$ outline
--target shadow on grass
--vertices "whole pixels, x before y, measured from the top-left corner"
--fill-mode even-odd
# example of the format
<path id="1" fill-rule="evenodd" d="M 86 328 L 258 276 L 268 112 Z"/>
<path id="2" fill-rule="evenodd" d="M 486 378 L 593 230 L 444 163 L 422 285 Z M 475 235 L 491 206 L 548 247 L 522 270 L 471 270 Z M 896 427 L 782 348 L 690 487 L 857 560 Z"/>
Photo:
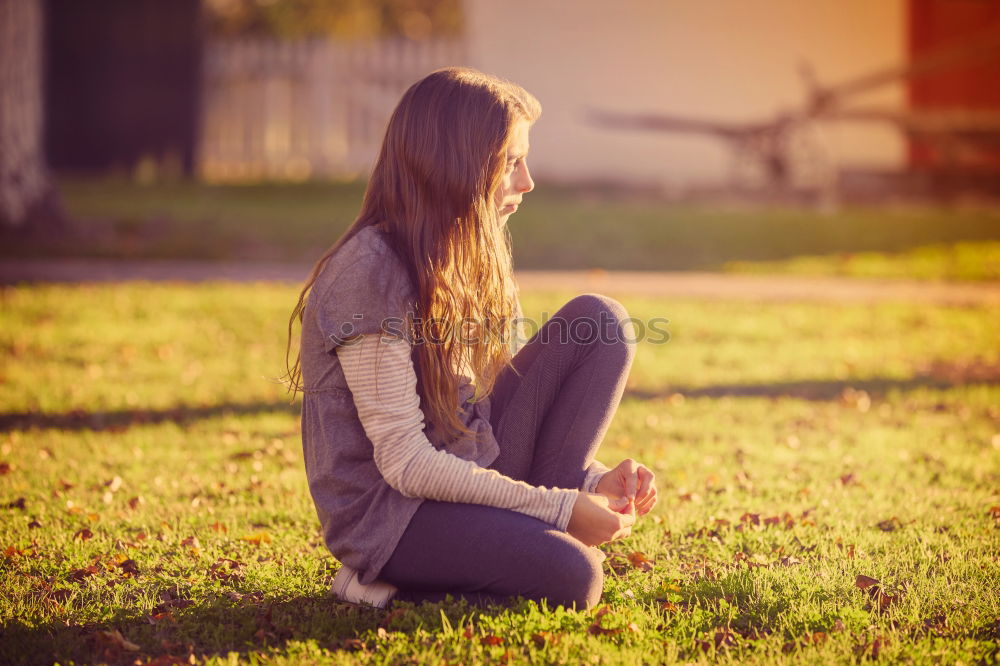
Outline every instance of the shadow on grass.
<path id="1" fill-rule="evenodd" d="M 883 397 L 891 391 L 910 391 L 920 389 L 942 390 L 968 385 L 1000 385 L 1000 364 L 947 370 L 905 379 L 876 377 L 867 379 L 819 380 L 757 384 L 724 384 L 696 387 L 672 385 L 656 389 L 631 389 L 626 392 L 627 397 L 642 400 L 662 399 L 677 393 L 692 398 L 751 397 L 790 398 L 820 401 L 840 400 L 862 391 L 870 397 Z M 206 406 L 180 406 L 164 409 L 137 409 L 94 412 L 79 410 L 64 412 L 0 412 L 0 432 L 33 429 L 48 429 L 122 432 L 133 426 L 169 422 L 185 426 L 197 421 L 228 415 L 237 416 L 264 413 L 282 413 L 298 417 L 301 408 L 297 403 L 258 402 L 228 403 Z"/>
<path id="2" fill-rule="evenodd" d="M 179 610 L 158 608 L 148 615 L 120 613 L 103 623 L 65 624 L 56 622 L 34 626 L 16 622 L 3 628 L 3 646 L 0 650 L 0 660 L 4 663 L 36 664 L 58 662 L 92 663 L 96 661 L 125 664 L 144 657 L 178 656 L 184 664 L 192 652 L 200 657 L 215 654 L 267 652 L 294 639 L 306 640 L 315 639 L 321 647 L 329 649 L 351 649 L 351 642 L 343 640 L 377 627 L 385 612 L 352 607 L 324 595 L 282 601 L 254 599 L 248 596 L 237 603 L 220 597 Z M 124 640 L 120 641 L 101 632 L 118 631 Z M 174 606 L 182 606 L 185 602 L 174 602 Z"/>
<path id="3" fill-rule="evenodd" d="M 165 409 L 132 409 L 94 412 L 78 409 L 65 412 L 0 412 L 0 432 L 32 429 L 86 430 L 118 432 L 124 431 L 133 426 L 169 422 L 185 425 L 198 421 L 228 415 L 237 416 L 264 413 L 283 413 L 298 417 L 301 407 L 297 404 L 258 401 L 245 403 L 227 403 L 203 406 L 178 406 Z"/>
<path id="4" fill-rule="evenodd" d="M 144 663 L 151 659 L 159 659 L 158 663 L 186 664 L 193 653 L 196 661 L 235 653 L 244 656 L 292 651 L 309 661 L 321 656 L 302 652 L 318 648 L 333 651 L 368 652 L 378 649 L 377 640 L 362 641 L 359 636 L 382 627 L 389 631 L 412 632 L 421 627 L 430 632 L 442 627 L 442 612 L 456 628 L 474 616 L 495 614 L 508 609 L 502 606 L 479 608 L 462 601 L 421 604 L 399 603 L 387 610 L 371 609 L 339 602 L 325 594 L 289 599 L 267 599 L 258 594 L 245 594 L 237 601 L 216 597 L 193 603 L 182 600 L 167 601 L 148 613 L 120 612 L 104 622 L 80 624 L 53 622 L 32 626 L 16 621 L 0 629 L 0 664 L 100 663 L 125 664 Z M 302 646 L 290 647 L 289 642 L 316 644 L 313 648 Z M 121 638 L 109 635 L 117 630 Z"/>

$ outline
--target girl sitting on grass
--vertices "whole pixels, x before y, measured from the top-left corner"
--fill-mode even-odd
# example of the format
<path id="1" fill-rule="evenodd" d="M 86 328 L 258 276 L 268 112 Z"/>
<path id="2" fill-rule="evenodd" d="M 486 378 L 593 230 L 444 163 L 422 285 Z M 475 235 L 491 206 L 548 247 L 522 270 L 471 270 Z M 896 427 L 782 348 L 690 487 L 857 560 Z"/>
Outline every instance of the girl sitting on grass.
<path id="1" fill-rule="evenodd" d="M 628 535 L 637 516 L 647 513 L 658 500 L 652 471 L 628 458 L 612 470 L 593 459 L 621 398 L 634 353 L 634 338 L 623 306 L 608 297 L 590 294 L 571 299 L 521 347 L 513 324 L 520 314 L 506 223 L 534 186 L 528 170 L 529 130 L 541 111 L 537 100 L 519 86 L 468 68 L 439 69 L 411 86 L 393 112 L 357 220 L 315 265 L 291 318 L 302 322 L 300 356 L 289 369 L 290 387 L 303 391 L 302 432 L 307 475 L 327 547 L 341 563 L 332 591 L 343 600 L 385 607 L 390 599 L 439 601 L 450 594 L 478 605 L 503 602 L 517 596 L 587 609 L 599 601 L 603 587 L 602 554 L 596 545 Z"/>

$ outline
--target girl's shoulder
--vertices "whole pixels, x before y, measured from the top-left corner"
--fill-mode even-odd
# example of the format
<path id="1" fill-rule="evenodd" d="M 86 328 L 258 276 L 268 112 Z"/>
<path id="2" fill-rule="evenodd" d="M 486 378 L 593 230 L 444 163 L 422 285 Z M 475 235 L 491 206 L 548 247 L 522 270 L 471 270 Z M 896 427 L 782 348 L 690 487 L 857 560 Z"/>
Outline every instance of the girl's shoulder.
<path id="1" fill-rule="evenodd" d="M 334 288 L 345 290 L 378 291 L 383 292 L 390 289 L 409 291 L 410 287 L 407 271 L 391 244 L 388 233 L 374 226 L 366 226 L 345 242 L 329 259 L 318 276 L 313 291 L 321 293 Z"/>
<path id="2" fill-rule="evenodd" d="M 416 294 L 407 272 L 383 232 L 367 226 L 345 242 L 330 258 L 317 278 L 307 299 L 306 315 L 316 320 L 325 340 L 334 341 L 353 335 L 383 331 L 390 325 L 394 331 L 416 313 Z"/>

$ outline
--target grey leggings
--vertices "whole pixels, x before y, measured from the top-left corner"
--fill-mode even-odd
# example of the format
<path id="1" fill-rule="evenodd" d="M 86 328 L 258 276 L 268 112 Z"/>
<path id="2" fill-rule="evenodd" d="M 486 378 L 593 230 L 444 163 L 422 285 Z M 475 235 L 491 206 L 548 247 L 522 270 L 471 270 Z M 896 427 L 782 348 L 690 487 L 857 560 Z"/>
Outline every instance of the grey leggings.
<path id="1" fill-rule="evenodd" d="M 491 394 L 491 423 L 501 452 L 490 467 L 513 478 L 548 487 L 579 488 L 620 401 L 634 354 L 634 336 L 624 308 L 611 298 L 590 294 L 573 298 L 554 315 L 514 357 L 513 364 L 520 376 L 508 369 L 499 377 Z M 445 600 L 447 593 L 480 606 L 507 602 L 519 595 L 529 599 L 546 599 L 551 608 L 559 604 L 587 609 L 599 602 L 603 586 L 602 553 L 544 522 L 516 511 L 480 505 L 426 500 L 418 508 L 379 577 L 401 589 L 395 598 L 412 602 Z"/>

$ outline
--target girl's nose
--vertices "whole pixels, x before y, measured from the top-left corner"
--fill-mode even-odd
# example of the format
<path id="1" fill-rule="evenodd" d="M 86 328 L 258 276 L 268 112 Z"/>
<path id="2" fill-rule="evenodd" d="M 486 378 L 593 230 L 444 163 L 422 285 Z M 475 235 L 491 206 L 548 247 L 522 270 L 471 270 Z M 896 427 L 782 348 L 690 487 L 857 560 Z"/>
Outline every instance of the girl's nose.
<path id="1" fill-rule="evenodd" d="M 518 191 L 524 193 L 529 192 L 534 189 L 534 183 L 531 177 L 530 173 L 526 164 L 524 164 L 522 168 L 522 172 L 519 176 L 517 187 Z"/>

